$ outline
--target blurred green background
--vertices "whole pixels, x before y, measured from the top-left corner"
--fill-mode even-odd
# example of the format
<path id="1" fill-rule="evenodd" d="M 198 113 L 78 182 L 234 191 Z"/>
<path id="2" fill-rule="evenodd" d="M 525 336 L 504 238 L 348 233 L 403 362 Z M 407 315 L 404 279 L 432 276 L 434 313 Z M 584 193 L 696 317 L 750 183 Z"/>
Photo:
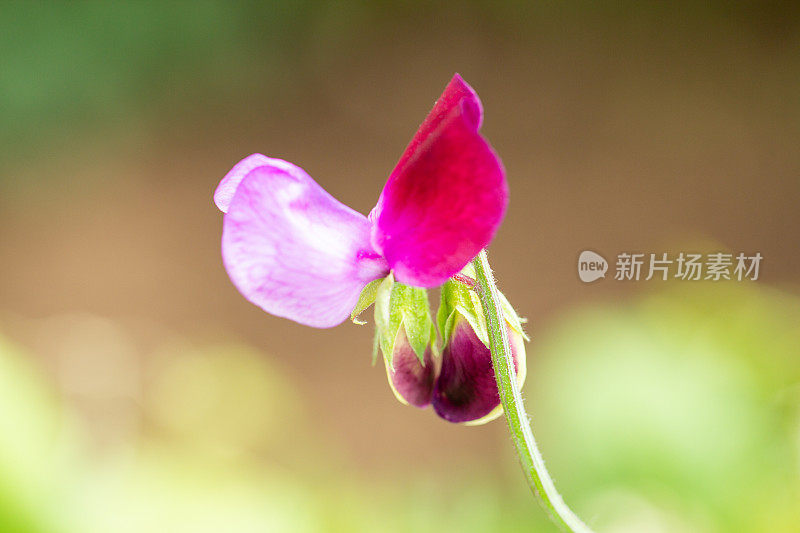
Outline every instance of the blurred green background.
<path id="1" fill-rule="evenodd" d="M 566 501 L 598 532 L 799 532 L 800 528 L 800 14 L 797 3 L 435 2 L 3 2 L 0 6 L 0 531 L 21 533 L 198 532 L 551 531 L 551 527 L 527 492 L 502 421 L 475 428 L 455 426 L 394 401 L 381 366 L 370 366 L 372 326 L 313 330 L 265 314 L 241 298 L 227 279 L 219 255 L 221 216 L 210 200 L 216 183 L 237 160 L 255 151 L 297 162 L 337 198 L 366 214 L 400 153 L 454 71 L 480 92 L 486 111 L 484 131 L 504 160 L 512 193 L 508 215 L 490 251 L 501 287 L 529 323 L 529 374 L 524 393 L 544 455 Z M 613 258 L 618 252 L 759 251 L 765 259 L 757 282 L 579 282 L 575 270 L 577 255 L 588 248 Z"/>

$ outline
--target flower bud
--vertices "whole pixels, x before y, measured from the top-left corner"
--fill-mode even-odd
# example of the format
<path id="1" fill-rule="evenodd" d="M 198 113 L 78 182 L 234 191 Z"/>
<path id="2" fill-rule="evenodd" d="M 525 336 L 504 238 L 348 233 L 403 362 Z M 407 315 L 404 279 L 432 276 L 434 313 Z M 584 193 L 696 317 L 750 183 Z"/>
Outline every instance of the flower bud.
<path id="1" fill-rule="evenodd" d="M 383 353 L 389 384 L 398 400 L 405 404 L 422 408 L 430 404 L 437 371 L 435 356 L 436 331 L 430 312 L 426 289 L 410 287 L 394 281 L 390 274 L 377 288 L 375 294 L 376 351 L 379 349 Z"/>
<path id="2" fill-rule="evenodd" d="M 502 411 L 490 350 L 478 336 L 475 330 L 467 319 L 460 315 L 455 318 L 448 342 L 442 350 L 440 373 L 435 383 L 432 402 L 435 412 L 441 417 L 451 422 L 477 424 L 485 423 L 498 417 Z M 518 383 L 521 387 L 525 377 L 525 350 L 522 335 L 513 329 L 507 321 L 507 329 L 516 371 Z"/>
<path id="3" fill-rule="evenodd" d="M 451 422 L 472 424 L 481 424 L 497 418 L 502 412 L 489 344 L 488 331 L 483 315 L 481 303 L 476 293 L 459 282 L 450 280 L 442 288 L 442 299 L 437 318 L 444 345 L 442 351 L 439 375 L 435 381 L 432 402 L 435 412 L 441 417 Z M 501 294 L 501 302 L 518 384 L 521 388 L 525 378 L 526 370 L 525 336 L 522 330 L 521 321 L 506 299 Z M 469 276 L 475 274 L 465 269 L 464 273 Z"/>

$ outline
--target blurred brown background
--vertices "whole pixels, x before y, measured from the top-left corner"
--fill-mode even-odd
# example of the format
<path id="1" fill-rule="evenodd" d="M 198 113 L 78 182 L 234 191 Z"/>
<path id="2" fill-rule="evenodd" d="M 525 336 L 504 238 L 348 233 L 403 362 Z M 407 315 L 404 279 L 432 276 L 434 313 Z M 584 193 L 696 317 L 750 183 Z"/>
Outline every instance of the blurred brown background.
<path id="1" fill-rule="evenodd" d="M 480 94 L 485 108 L 484 132 L 505 163 L 512 192 L 509 212 L 489 252 L 502 289 L 530 325 L 529 368 L 535 383 L 541 353 L 537 344 L 573 307 L 600 305 L 615 308 L 664 289 L 667 283 L 577 280 L 574 263 L 582 249 L 594 249 L 612 261 L 618 252 L 759 251 L 764 258 L 757 284 L 796 295 L 800 279 L 800 14 L 795 3 L 7 3 L 0 7 L 0 331 L 34 355 L 32 357 L 87 422 L 92 442 L 101 450 L 129 442 L 131 432 L 159 432 L 159 423 L 143 412 L 166 339 L 190 339 L 191 344 L 241 343 L 264 353 L 287 377 L 292 392 L 286 402 L 299 402 L 318 442 L 285 447 L 270 458 L 291 471 L 307 454 L 334 454 L 362 481 L 431 475 L 433 491 L 448 480 L 488 476 L 525 501 L 524 488 L 502 420 L 477 429 L 448 425 L 428 412 L 397 404 L 387 385 L 382 365 L 370 366 L 372 327 L 345 324 L 332 330 L 314 330 L 263 313 L 236 293 L 220 263 L 221 216 L 210 199 L 218 181 L 241 158 L 256 151 L 299 164 L 341 202 L 368 213 L 399 155 L 450 77 L 458 71 Z M 88 394 L 79 370 L 77 390 L 64 375 L 63 341 L 85 326 L 84 320 L 107 320 L 126 335 L 122 371 L 101 354 L 107 351 L 93 328 L 86 335 L 99 345 L 87 350 L 79 336 L 76 351 L 100 354 L 66 365 L 98 376 L 90 383 L 111 388 Z M 271 431 L 303 439 L 291 420 Z M 120 405 L 107 400 L 116 387 L 131 387 Z M 203 385 L 185 393 L 205 397 Z M 58 325 L 55 316 L 84 326 Z M 258 402 L 246 420 L 260 418 Z"/>

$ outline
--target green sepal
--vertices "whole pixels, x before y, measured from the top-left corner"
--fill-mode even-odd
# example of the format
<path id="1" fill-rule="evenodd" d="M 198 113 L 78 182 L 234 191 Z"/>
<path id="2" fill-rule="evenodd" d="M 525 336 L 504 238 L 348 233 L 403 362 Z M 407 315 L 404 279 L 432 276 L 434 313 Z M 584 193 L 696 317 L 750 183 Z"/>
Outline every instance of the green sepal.
<path id="1" fill-rule="evenodd" d="M 510 304 L 506 297 L 498 290 L 499 294 L 504 316 L 511 327 L 513 329 L 522 336 L 525 341 L 530 341 L 530 339 L 524 331 L 522 325 L 522 324 L 527 322 L 527 320 L 518 316 L 516 312 Z"/>
<path id="2" fill-rule="evenodd" d="M 380 352 L 380 335 L 379 331 L 376 326 L 374 337 L 373 339 L 372 362 L 373 367 L 376 364 L 379 352 Z"/>
<path id="3" fill-rule="evenodd" d="M 390 363 L 397 331 L 399 327 L 399 321 L 393 326 L 392 321 L 390 302 L 391 294 L 394 283 L 394 279 L 392 274 L 383 279 L 377 288 L 375 301 L 374 316 L 376 331 L 376 344 Z"/>
<path id="4" fill-rule="evenodd" d="M 375 316 L 377 344 L 387 361 L 391 363 L 397 336 L 401 327 L 405 328 L 405 333 L 410 345 L 421 362 L 423 362 L 426 350 L 434 347 L 436 338 L 436 330 L 431 315 L 426 290 L 405 285 L 394 281 L 391 274 L 381 282 L 377 289 L 375 300 Z"/>
<path id="5" fill-rule="evenodd" d="M 399 312 L 402 318 L 401 322 L 405 329 L 409 343 L 420 361 L 424 363 L 424 356 L 427 349 L 437 339 L 434 325 L 431 315 L 427 293 L 425 289 L 411 287 L 400 283 L 395 283 L 392 291 L 391 304 L 395 312 Z"/>
<path id="6" fill-rule="evenodd" d="M 375 302 L 377 294 L 378 288 L 384 280 L 382 279 L 378 279 L 372 281 L 365 286 L 360 295 L 356 305 L 351 313 L 350 318 L 352 322 L 358 325 L 365 325 L 367 321 L 363 321 L 358 318 L 360 314 Z"/>
<path id="7" fill-rule="evenodd" d="M 489 344 L 488 332 L 479 296 L 475 290 L 456 280 L 450 279 L 443 286 L 441 292 L 441 304 L 437 313 L 437 323 L 443 339 L 443 344 L 447 344 L 452 331 L 457 313 L 463 316 L 475 330 L 478 337 L 488 348 Z M 498 291 L 504 316 L 512 329 L 521 335 L 525 340 L 529 340 L 523 329 L 522 324 L 527 321 L 519 317 L 504 295 Z M 460 273 L 466 276 L 475 279 L 475 273 L 473 265 L 469 264 Z"/>
<path id="8" fill-rule="evenodd" d="M 461 283 L 451 279 L 442 286 L 440 307 L 437 313 L 437 321 L 445 346 L 451 336 L 457 315 L 463 316 L 473 328 L 479 338 L 487 347 L 489 346 L 488 329 L 485 322 L 480 301 L 477 293 Z"/>

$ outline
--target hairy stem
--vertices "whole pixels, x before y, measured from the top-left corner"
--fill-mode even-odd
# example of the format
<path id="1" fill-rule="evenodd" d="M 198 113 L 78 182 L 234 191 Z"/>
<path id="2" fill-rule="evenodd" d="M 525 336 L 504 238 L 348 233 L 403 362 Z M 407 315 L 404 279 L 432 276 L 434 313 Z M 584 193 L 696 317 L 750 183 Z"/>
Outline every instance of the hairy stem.
<path id="1" fill-rule="evenodd" d="M 496 285 L 484 249 L 473 261 L 476 274 L 476 288 L 481 300 L 489 334 L 490 348 L 499 394 L 512 438 L 529 486 L 552 519 L 562 530 L 585 533 L 591 531 L 567 506 L 557 491 L 550 477 L 531 431 L 530 420 L 525 410 L 516 378 L 515 368 L 509 343 L 505 320 Z"/>

